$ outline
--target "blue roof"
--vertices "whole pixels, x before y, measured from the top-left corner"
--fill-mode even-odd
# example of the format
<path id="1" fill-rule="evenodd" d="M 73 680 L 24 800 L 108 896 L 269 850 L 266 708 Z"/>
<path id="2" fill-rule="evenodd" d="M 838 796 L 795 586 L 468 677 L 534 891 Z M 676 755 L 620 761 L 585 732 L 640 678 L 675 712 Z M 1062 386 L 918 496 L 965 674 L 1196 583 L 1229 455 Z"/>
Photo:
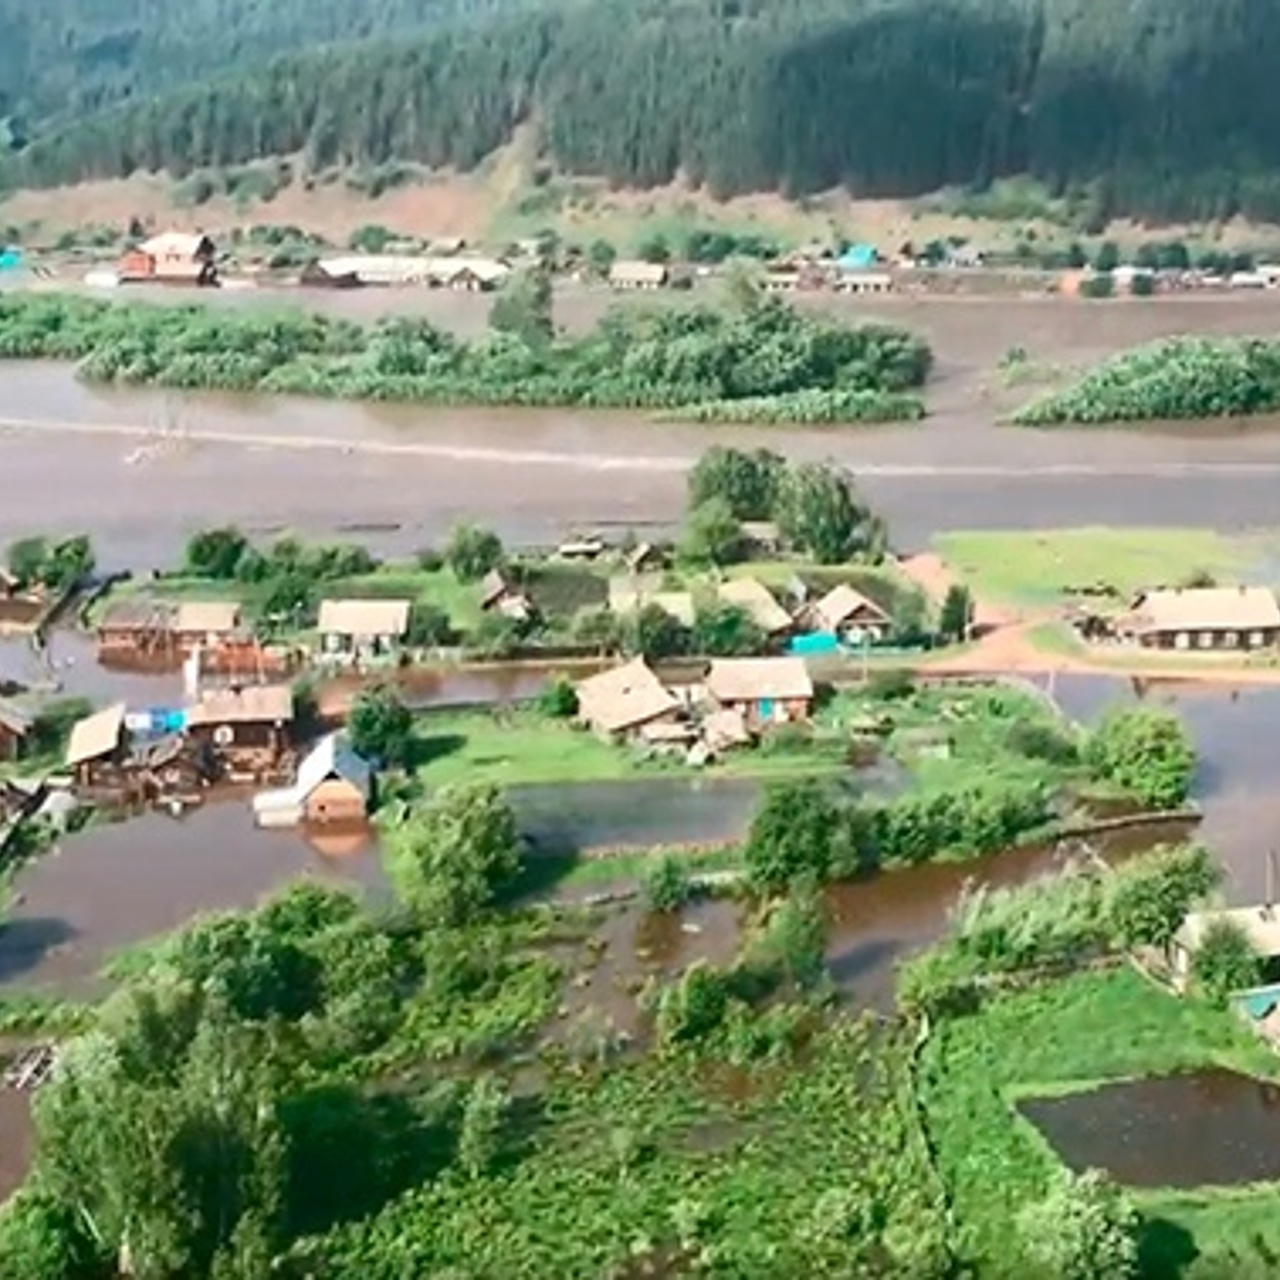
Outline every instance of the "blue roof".
<path id="1" fill-rule="evenodd" d="M 8 250 L 0 251 L 0 270 L 15 270 L 22 266 L 22 253 L 18 250 Z"/>
<path id="2" fill-rule="evenodd" d="M 837 260 L 837 265 L 848 268 L 864 268 L 874 266 L 878 260 L 878 253 L 873 245 L 863 243 L 848 246 Z"/>

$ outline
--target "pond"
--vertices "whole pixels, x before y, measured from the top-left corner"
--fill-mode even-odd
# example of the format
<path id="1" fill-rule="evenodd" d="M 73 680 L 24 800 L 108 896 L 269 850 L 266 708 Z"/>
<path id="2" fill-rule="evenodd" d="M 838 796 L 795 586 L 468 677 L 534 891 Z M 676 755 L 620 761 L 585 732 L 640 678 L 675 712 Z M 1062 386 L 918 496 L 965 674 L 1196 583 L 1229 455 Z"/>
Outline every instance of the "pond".
<path id="1" fill-rule="evenodd" d="M 1063 1097 L 1023 1100 L 1016 1109 L 1041 1132 L 1065 1163 L 1077 1172 L 1090 1168 L 1104 1169 L 1121 1183 L 1138 1188 L 1187 1188 L 1240 1185 L 1280 1179 L 1280 1086 L 1224 1070 L 1215 1069 L 1157 1079 L 1120 1083 Z"/>

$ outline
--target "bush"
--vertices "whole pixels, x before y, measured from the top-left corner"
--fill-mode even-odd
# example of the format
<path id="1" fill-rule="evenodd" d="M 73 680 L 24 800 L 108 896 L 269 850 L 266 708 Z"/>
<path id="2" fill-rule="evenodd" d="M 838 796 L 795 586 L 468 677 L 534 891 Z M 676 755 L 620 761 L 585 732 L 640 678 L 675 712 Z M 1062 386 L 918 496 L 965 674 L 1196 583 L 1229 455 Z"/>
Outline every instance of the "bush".
<path id="1" fill-rule="evenodd" d="M 1106 1175 L 1093 1169 L 1078 1176 L 1064 1170 L 1056 1175 L 1055 1182 L 1045 1199 L 1024 1208 L 1016 1222 L 1025 1255 L 1033 1265 L 1031 1273 L 1046 1280 L 1129 1280 L 1138 1274 L 1140 1218 L 1126 1197 Z"/>
<path id="2" fill-rule="evenodd" d="M 408 643 L 415 646 L 430 647 L 448 646 L 456 641 L 457 636 L 447 610 L 432 604 L 415 602 L 410 611 L 407 635 Z"/>
<path id="3" fill-rule="evenodd" d="M 574 684 L 567 676 L 561 674 L 553 677 L 539 695 L 538 703 L 539 709 L 543 714 L 556 719 L 566 719 L 575 716 L 578 710 L 578 698 Z"/>
<path id="4" fill-rule="evenodd" d="M 1233 993 L 1257 985 L 1261 974 L 1261 962 L 1244 930 L 1232 920 L 1223 918 L 1211 922 L 1207 927 L 1192 961 L 1192 975 L 1198 987 L 1213 1002 L 1224 1005 Z"/>
<path id="5" fill-rule="evenodd" d="M 831 870 L 834 833 L 838 828 L 839 810 L 819 781 L 807 779 L 798 782 L 777 784 L 769 788 L 752 822 L 744 850 L 744 861 L 748 877 L 753 887 L 767 892 L 783 889 L 798 879 L 810 877 L 820 882 L 828 878 Z"/>
<path id="6" fill-rule="evenodd" d="M 685 860 L 675 855 L 668 854 L 659 858 L 646 872 L 642 887 L 644 900 L 649 911 L 661 913 L 676 912 L 688 902 L 693 892 L 693 883 Z"/>
<path id="7" fill-rule="evenodd" d="M 427 547 L 416 551 L 415 560 L 418 568 L 424 572 L 437 572 L 445 567 L 445 557 L 441 552 L 433 548 Z"/>
<path id="8" fill-rule="evenodd" d="M 1195 767 L 1195 754 L 1182 723 L 1171 713 L 1153 707 L 1117 708 L 1106 715 L 1087 741 L 1084 757 L 1099 777 L 1112 781 L 1150 808 L 1173 809 L 1187 801 Z"/>
<path id="9" fill-rule="evenodd" d="M 413 738 L 413 717 L 395 690 L 388 685 L 379 685 L 358 695 L 352 706 L 347 725 L 348 734 L 355 750 L 366 758 L 392 765 L 403 765 L 409 762 Z"/>

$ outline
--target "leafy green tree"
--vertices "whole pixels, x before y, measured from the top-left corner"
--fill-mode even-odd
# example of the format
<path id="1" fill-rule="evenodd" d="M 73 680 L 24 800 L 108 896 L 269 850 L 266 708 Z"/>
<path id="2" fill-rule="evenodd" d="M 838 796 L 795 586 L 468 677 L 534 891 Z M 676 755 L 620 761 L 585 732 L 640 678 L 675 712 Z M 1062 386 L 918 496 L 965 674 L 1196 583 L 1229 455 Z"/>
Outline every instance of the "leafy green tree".
<path id="1" fill-rule="evenodd" d="M 550 341 L 554 336 L 553 303 L 551 277 L 545 268 L 538 266 L 516 272 L 504 283 L 491 308 L 489 322 L 492 330 L 514 334 L 530 347 L 537 347 Z"/>
<path id="2" fill-rule="evenodd" d="M 47 538 L 34 536 L 21 539 L 10 545 L 7 554 L 7 566 L 10 573 L 23 586 L 32 586 L 43 581 L 43 571 L 49 556 L 49 546 Z"/>
<path id="3" fill-rule="evenodd" d="M 194 576 L 220 580 L 235 578 L 242 557 L 250 545 L 246 536 L 233 526 L 203 530 L 193 535 L 187 544 L 184 555 L 184 571 Z"/>
<path id="4" fill-rule="evenodd" d="M 20 1188 L 0 1209 L 0 1257 L 3 1261 L 6 1280 L 82 1280 L 107 1273 L 106 1260 L 101 1246 L 95 1243 L 71 1207 L 51 1195 L 37 1183 Z"/>
<path id="5" fill-rule="evenodd" d="M 698 609 L 692 635 L 692 649 L 699 654 L 712 657 L 749 656 L 764 653 L 768 647 L 768 638 L 746 610 L 740 606 L 721 601 L 711 601 Z"/>
<path id="6" fill-rule="evenodd" d="M 1224 1006 L 1232 994 L 1259 984 L 1263 966 L 1246 932 L 1236 921 L 1224 918 L 1210 922 L 1192 959 L 1192 975 L 1198 987 L 1211 1001 Z"/>
<path id="7" fill-rule="evenodd" d="M 447 610 L 437 605 L 418 601 L 414 603 L 410 611 L 407 639 L 409 644 L 424 647 L 436 647 L 450 645 L 456 641 L 457 635 Z"/>
<path id="8" fill-rule="evenodd" d="M 1048 1194 L 1040 1201 L 1027 1206 L 1017 1217 L 1018 1234 L 1028 1259 L 1047 1280 L 1130 1280 L 1138 1274 L 1139 1217 L 1127 1198 L 1105 1174 L 1092 1169 L 1078 1176 L 1065 1171 L 1058 1175 Z"/>
<path id="9" fill-rule="evenodd" d="M 948 588 L 941 607 L 939 617 L 939 633 L 945 641 L 961 641 L 968 638 L 972 622 L 973 610 L 972 598 L 967 587 L 958 583 L 953 583 Z"/>
<path id="10" fill-rule="evenodd" d="M 1131 294 L 1136 297 L 1152 297 L 1155 292 L 1155 282 L 1153 276 L 1146 274 L 1137 274 L 1131 279 L 1130 286 Z"/>
<path id="11" fill-rule="evenodd" d="M 627 652 L 653 660 L 678 656 L 690 652 L 690 631 L 683 623 L 658 604 L 648 603 L 624 620 L 621 630 L 622 643 Z"/>
<path id="12" fill-rule="evenodd" d="M 839 811 L 820 782 L 813 779 L 775 784 L 768 789 L 752 821 L 744 850 L 744 860 L 749 880 L 756 889 L 767 891 L 784 889 L 796 880 L 810 876 L 820 882 L 827 878 L 831 865 L 833 845 L 839 822 Z"/>
<path id="13" fill-rule="evenodd" d="M 857 496 L 851 479 L 843 470 L 821 464 L 804 464 L 787 472 L 780 489 L 778 505 L 779 524 L 788 541 L 821 563 L 834 564 L 846 561 L 866 546 L 870 514 Z"/>
<path id="14" fill-rule="evenodd" d="M 727 502 L 718 498 L 713 498 L 693 509 L 688 516 L 685 532 L 680 545 L 681 556 L 693 564 L 725 566 L 741 559 L 745 544 L 742 528 Z"/>
<path id="15" fill-rule="evenodd" d="M 346 728 L 352 745 L 361 756 L 390 765 L 402 766 L 410 762 L 414 740 L 413 717 L 393 686 L 380 684 L 360 693 L 352 704 Z"/>
<path id="16" fill-rule="evenodd" d="M 703 453 L 688 476 L 689 507 L 696 509 L 716 499 L 725 501 L 733 515 L 740 520 L 766 520 L 772 516 L 780 484 L 786 469 L 785 459 L 766 449 L 747 451 L 725 446 L 715 446 Z"/>
<path id="17" fill-rule="evenodd" d="M 590 266 L 595 273 L 602 277 L 608 275 L 616 259 L 617 254 L 614 246 L 609 241 L 602 239 L 595 239 L 589 246 L 587 252 L 587 259 Z"/>
<path id="18" fill-rule="evenodd" d="M 820 890 L 813 878 L 802 877 L 792 883 L 785 897 L 771 904 L 756 937 L 752 941 L 748 952 L 751 963 L 777 974 L 781 980 L 799 989 L 814 987 L 825 975 L 826 913 Z"/>
<path id="19" fill-rule="evenodd" d="M 1118 245 L 1114 242 L 1107 240 L 1100 244 L 1094 258 L 1094 269 L 1101 273 L 1108 273 L 1113 272 L 1122 264 Z"/>
<path id="20" fill-rule="evenodd" d="M 665 988 L 660 995 L 656 1020 L 659 1039 L 666 1047 L 680 1047 L 705 1039 L 720 1028 L 728 1012 L 730 1000 L 730 981 L 728 975 L 702 961 L 696 961 L 687 967 L 679 979 Z"/>
<path id="21" fill-rule="evenodd" d="M 1194 750 L 1184 727 L 1175 715 L 1157 708 L 1142 706 L 1134 708 L 1119 708 L 1108 713 L 1087 740 L 1085 758 L 1098 775 L 1114 782 L 1147 806 L 1154 808 L 1173 808 L 1185 802 L 1189 793 L 1196 763 Z"/>
<path id="22" fill-rule="evenodd" d="M 687 860 L 675 855 L 670 854 L 662 856 L 647 869 L 643 883 L 643 895 L 646 906 L 651 912 L 664 913 L 676 912 L 687 903 L 693 892 L 693 883 L 688 868 Z"/>
<path id="23" fill-rule="evenodd" d="M 1209 851 L 1203 845 L 1191 844 L 1157 850 L 1141 859 L 1118 867 L 1108 883 L 1107 913 L 1115 940 L 1123 947 L 1152 946 L 1166 951 L 1188 913 L 1204 900 L 1220 881 L 1221 873 Z"/>
<path id="24" fill-rule="evenodd" d="M 487 573 L 501 565 L 504 558 L 504 551 L 500 538 L 491 530 L 467 523 L 462 523 L 455 526 L 451 532 L 444 553 L 445 561 L 458 579 L 463 582 L 478 581 Z"/>
<path id="25" fill-rule="evenodd" d="M 643 261 L 656 264 L 665 264 L 671 260 L 671 251 L 669 243 L 666 237 L 660 233 L 654 233 L 641 242 L 638 248 L 638 255 Z"/>
<path id="26" fill-rule="evenodd" d="M 514 813 L 497 787 L 478 785 L 443 788 L 387 837 L 387 871 L 402 903 L 428 924 L 454 926 L 468 923 L 487 907 L 519 870 L 519 838 Z"/>

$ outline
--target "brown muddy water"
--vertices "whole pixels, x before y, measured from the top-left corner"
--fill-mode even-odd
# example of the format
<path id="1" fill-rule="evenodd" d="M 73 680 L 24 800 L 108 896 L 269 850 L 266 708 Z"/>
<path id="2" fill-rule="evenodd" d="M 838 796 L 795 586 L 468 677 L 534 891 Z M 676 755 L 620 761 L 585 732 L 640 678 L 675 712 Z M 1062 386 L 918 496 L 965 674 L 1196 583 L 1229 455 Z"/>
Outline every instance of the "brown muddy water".
<path id="1" fill-rule="evenodd" d="M 1063 1097 L 1019 1101 L 1017 1110 L 1040 1131 L 1067 1165 L 1079 1173 L 1091 1167 L 1105 1170 L 1119 1182 L 1139 1188 L 1188 1188 L 1243 1185 L 1280 1179 L 1280 1086 L 1219 1069 L 1168 1077 L 1115 1084 Z"/>
<path id="2" fill-rule="evenodd" d="M 183 538 L 198 526 L 233 521 L 264 535 L 290 527 L 304 534 L 356 536 L 383 551 L 408 551 L 437 540 L 460 517 L 492 522 L 512 541 L 548 541 L 581 526 L 670 526 L 682 512 L 684 471 L 710 442 L 767 445 L 798 458 L 834 458 L 853 467 L 905 549 L 922 545 L 940 528 L 1115 524 L 1209 524 L 1225 529 L 1271 524 L 1280 465 L 1280 435 L 1271 421 L 1133 429 L 1025 430 L 996 423 L 1006 406 L 988 394 L 996 363 L 1007 346 L 1023 345 L 1034 359 L 1077 365 L 1126 346 L 1174 332 L 1267 332 L 1280 316 L 1280 300 L 1269 296 L 1100 304 L 1048 299 L 863 301 L 852 313 L 906 323 L 930 336 L 939 364 L 930 392 L 933 415 L 924 424 L 858 429 L 711 427 L 658 424 L 641 415 L 567 410 L 463 410 L 118 389 L 81 385 L 68 365 L 15 362 L 0 364 L 0 474 L 6 479 L 0 540 L 39 528 L 87 530 L 95 535 L 106 567 L 148 568 L 171 563 Z M 356 315 L 419 307 L 460 328 L 472 327 L 488 300 L 370 291 L 326 297 L 324 304 Z M 567 304 L 572 321 L 592 315 L 606 301 L 594 295 Z M 226 305 L 264 305 L 281 299 L 266 291 L 238 295 Z"/>

